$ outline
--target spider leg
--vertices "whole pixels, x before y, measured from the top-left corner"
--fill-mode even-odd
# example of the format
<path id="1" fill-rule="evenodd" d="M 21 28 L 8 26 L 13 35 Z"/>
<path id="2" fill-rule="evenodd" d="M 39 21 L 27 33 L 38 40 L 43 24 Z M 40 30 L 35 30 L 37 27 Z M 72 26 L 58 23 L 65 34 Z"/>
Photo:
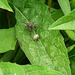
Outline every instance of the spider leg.
<path id="1" fill-rule="evenodd" d="M 35 28 L 33 28 L 33 31 L 35 31 Z"/>
<path id="2" fill-rule="evenodd" d="M 31 31 L 33 30 L 29 29 L 30 30 L 30 34 L 31 36 Z"/>
<path id="3" fill-rule="evenodd" d="M 23 22 L 22 23 L 27 25 L 27 23 Z"/>
<path id="4" fill-rule="evenodd" d="M 38 24 L 35 24 L 34 28 L 39 27 Z"/>

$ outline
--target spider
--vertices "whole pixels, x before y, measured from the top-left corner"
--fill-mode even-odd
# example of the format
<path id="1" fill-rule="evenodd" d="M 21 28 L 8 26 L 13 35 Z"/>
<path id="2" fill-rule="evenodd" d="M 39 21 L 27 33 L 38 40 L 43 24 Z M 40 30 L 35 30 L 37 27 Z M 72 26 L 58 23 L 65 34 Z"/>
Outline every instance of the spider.
<path id="1" fill-rule="evenodd" d="M 39 38 L 39 36 L 40 35 L 36 34 L 35 29 L 37 27 L 39 27 L 35 25 L 31 22 L 29 22 L 26 24 L 30 32 L 30 36 L 31 34 L 32 29 L 34 32 L 33 40 L 34 39 L 36 42 Z"/>
<path id="2" fill-rule="evenodd" d="M 30 35 L 32 30 L 33 30 L 35 34 L 35 30 L 36 26 L 33 26 L 35 25 L 31 22 L 29 22 L 26 24 L 29 30 L 30 30 Z"/>

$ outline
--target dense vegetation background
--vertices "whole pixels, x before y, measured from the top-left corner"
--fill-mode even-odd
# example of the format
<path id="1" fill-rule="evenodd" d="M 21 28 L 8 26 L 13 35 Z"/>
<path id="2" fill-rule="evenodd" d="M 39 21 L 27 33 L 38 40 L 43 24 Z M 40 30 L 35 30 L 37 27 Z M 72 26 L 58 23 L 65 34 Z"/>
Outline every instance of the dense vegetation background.
<path id="1" fill-rule="evenodd" d="M 75 0 L 0 0 L 0 75 L 75 75 L 75 36 Z M 36 42 L 33 38 L 33 37 L 35 34 L 33 29 L 30 33 L 29 27 L 28 29 L 27 24 L 28 23 L 30 22 L 34 23 L 33 26 L 37 26 L 35 29 L 36 34 L 40 35 L 39 36 L 39 38 Z M 31 36 L 30 34 L 31 32 Z"/>

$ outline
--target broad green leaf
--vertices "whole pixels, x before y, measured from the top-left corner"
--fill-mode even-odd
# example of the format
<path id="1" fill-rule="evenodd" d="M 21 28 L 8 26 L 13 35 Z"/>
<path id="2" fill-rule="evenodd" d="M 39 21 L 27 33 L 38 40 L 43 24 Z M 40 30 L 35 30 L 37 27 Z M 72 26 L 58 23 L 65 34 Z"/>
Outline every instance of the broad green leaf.
<path id="1" fill-rule="evenodd" d="M 31 36 L 30 33 L 27 29 L 26 25 L 22 23 L 25 22 L 25 18 L 26 20 L 25 15 L 25 14 L 30 15 L 28 17 L 28 18 L 33 20 L 34 19 L 29 17 L 30 16 L 34 17 L 32 16 L 35 12 L 36 7 L 34 10 L 33 8 L 29 9 L 28 7 L 32 7 L 34 3 L 34 7 L 36 4 L 37 6 L 41 4 L 37 3 L 39 4 L 36 3 L 35 5 L 35 3 L 31 1 L 26 1 L 26 0 L 23 2 L 20 3 L 22 4 L 27 6 L 24 7 L 28 8 L 25 10 L 26 9 L 22 6 L 21 8 L 21 5 L 19 10 L 18 8 L 19 4 L 18 5 L 14 4 L 17 3 L 17 0 L 16 2 L 14 0 L 13 2 L 11 1 L 12 2 L 15 9 L 16 15 L 15 13 L 16 20 L 17 18 L 16 31 L 16 36 L 18 40 L 21 45 L 22 50 L 23 50 L 31 63 L 31 64 L 38 65 L 48 66 L 52 68 L 54 68 L 54 67 L 50 58 L 47 53 L 45 48 L 42 43 L 40 39 L 38 41 L 34 41 L 32 36 L 35 34 L 32 32 Z M 29 12 L 28 14 L 27 9 L 31 10 L 33 11 L 29 11 L 30 13 Z M 39 21 L 39 23 L 42 21 L 37 20 L 37 16 L 36 18 L 37 22 Z M 41 25 L 40 24 L 39 28 L 43 27 Z M 31 3 L 31 6 L 29 6 L 29 3 Z M 36 14 L 38 11 L 39 10 L 36 10 Z M 39 15 L 38 17 L 42 19 Z M 53 21 L 51 18 L 51 23 Z M 21 10 L 22 8 L 22 13 L 21 14 Z M 45 9 L 47 9 L 46 6 Z M 41 9 L 43 10 L 45 8 Z M 39 9 L 40 11 L 40 6 Z M 43 7 L 43 5 L 41 6 Z M 23 11 L 25 11 L 27 12 L 25 12 Z M 20 16 L 20 20 L 19 18 Z M 19 2 L 18 0 L 19 3 L 21 2 Z"/>
<path id="2" fill-rule="evenodd" d="M 69 0 L 58 0 L 58 2 L 62 10 L 65 15 L 71 12 L 71 10 Z"/>
<path id="3" fill-rule="evenodd" d="M 75 9 L 75 0 L 71 0 L 70 3 L 72 9 Z"/>
<path id="4" fill-rule="evenodd" d="M 12 50 L 8 51 L 2 54 L 2 56 L 0 58 L 0 62 L 8 62 L 13 61 L 17 53 L 17 50 L 19 46 L 20 45 L 16 45 L 18 44 L 17 42 L 14 50 Z M 1 55 L 1 54 L 0 53 L 0 55 Z"/>
<path id="5" fill-rule="evenodd" d="M 75 46 L 69 53 L 70 64 L 71 70 L 72 75 L 75 75 Z"/>
<path id="6" fill-rule="evenodd" d="M 45 0 L 39 0 L 40 2 L 45 3 Z"/>
<path id="7" fill-rule="evenodd" d="M 14 52 L 13 51 L 9 51 L 7 52 L 0 58 L 0 62 L 7 62 L 12 61 L 12 60 L 14 56 Z"/>
<path id="8" fill-rule="evenodd" d="M 0 0 L 0 8 L 5 9 L 9 11 L 13 12 L 13 11 L 9 5 L 7 1 L 8 0 Z"/>
<path id="9" fill-rule="evenodd" d="M 0 65 L 0 67 L 3 73 L 3 75 L 25 75 L 23 68 L 21 66 L 14 63 L 8 63 L 10 62 L 7 63 L 3 62 L 5 63 L 1 62 Z"/>
<path id="10" fill-rule="evenodd" d="M 0 69 L 0 75 L 3 75 L 1 68 Z"/>
<path id="11" fill-rule="evenodd" d="M 51 30 L 75 30 L 75 20 L 73 21 L 72 21 L 62 24 L 58 26 L 52 27 L 52 26 L 48 29 Z M 52 23 L 52 25 L 53 25 L 53 24 Z"/>
<path id="12" fill-rule="evenodd" d="M 59 9 L 57 10 L 51 14 L 51 16 L 55 21 L 61 17 L 63 16 L 63 12 Z"/>
<path id="13" fill-rule="evenodd" d="M 24 65 L 23 67 L 26 75 L 63 75 L 63 74 L 57 71 L 47 67 L 41 66 L 29 65 Z"/>
<path id="14" fill-rule="evenodd" d="M 54 22 L 50 15 L 49 11 L 48 13 L 48 7 L 47 9 L 46 5 L 43 4 L 38 2 L 34 2 L 27 0 L 26 0 L 23 2 L 21 2 L 18 0 L 18 6 L 17 4 L 17 0 L 16 2 L 15 0 L 10 2 L 13 4 L 15 11 L 15 16 L 17 21 L 16 28 L 16 36 L 19 42 L 22 49 L 28 58 L 31 63 L 32 64 L 34 65 L 47 66 L 56 70 L 63 73 L 64 75 L 68 75 L 72 74 L 70 72 L 69 62 L 67 52 L 67 50 L 64 44 L 63 39 L 63 38 L 59 32 L 60 31 L 49 31 L 48 29 L 49 25 L 50 25 Z M 30 32 L 27 30 L 27 26 L 22 23 L 22 22 L 34 22 L 32 23 L 40 25 L 36 28 L 36 32 L 39 36 L 39 40 L 38 41 L 34 41 L 32 37 L 30 37 L 34 35 L 33 30 L 30 36 Z M 22 7 L 21 5 L 22 3 Z M 26 21 L 25 20 L 26 18 Z"/>
<path id="15" fill-rule="evenodd" d="M 23 64 L 29 64 L 29 62 L 26 57 L 24 53 L 21 49 L 19 49 L 13 61 L 14 62 L 15 62 L 22 65 Z"/>
<path id="16" fill-rule="evenodd" d="M 48 29 L 51 30 L 75 30 L 75 10 L 73 10 L 73 11 L 65 16 L 62 17 L 55 22 L 50 26 L 49 27 Z"/>
<path id="17" fill-rule="evenodd" d="M 75 46 L 75 44 L 71 46 L 70 46 L 67 48 L 69 53 Z"/>
<path id="18" fill-rule="evenodd" d="M 72 75 L 75 75 L 75 56 L 74 56 L 70 58 L 70 63 L 71 71 Z"/>
<path id="19" fill-rule="evenodd" d="M 15 35 L 15 29 L 13 28 L 9 28 L 11 29 L 0 29 L 0 53 L 2 53 L 10 50 L 14 50 L 15 49 L 16 41 L 17 41 Z"/>
<path id="20" fill-rule="evenodd" d="M 51 14 L 57 11 L 57 9 L 51 7 L 50 10 L 50 12 Z"/>
<path id="21" fill-rule="evenodd" d="M 69 55 L 69 58 L 73 57 L 73 56 L 75 56 L 75 46 L 72 49 L 71 51 L 69 51 L 68 55 Z M 75 45 L 75 44 L 74 44 Z"/>
<path id="22" fill-rule="evenodd" d="M 71 39 L 75 41 L 75 31 L 66 31 L 66 32 Z"/>

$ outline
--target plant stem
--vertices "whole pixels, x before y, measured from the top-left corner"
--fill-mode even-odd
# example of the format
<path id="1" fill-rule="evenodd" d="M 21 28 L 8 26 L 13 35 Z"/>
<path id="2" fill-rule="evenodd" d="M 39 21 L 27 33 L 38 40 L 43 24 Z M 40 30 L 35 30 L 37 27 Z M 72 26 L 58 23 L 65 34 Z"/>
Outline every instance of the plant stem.
<path id="1" fill-rule="evenodd" d="M 50 13 L 51 4 L 52 0 L 48 0 L 48 4 L 49 8 L 48 9 Z"/>

